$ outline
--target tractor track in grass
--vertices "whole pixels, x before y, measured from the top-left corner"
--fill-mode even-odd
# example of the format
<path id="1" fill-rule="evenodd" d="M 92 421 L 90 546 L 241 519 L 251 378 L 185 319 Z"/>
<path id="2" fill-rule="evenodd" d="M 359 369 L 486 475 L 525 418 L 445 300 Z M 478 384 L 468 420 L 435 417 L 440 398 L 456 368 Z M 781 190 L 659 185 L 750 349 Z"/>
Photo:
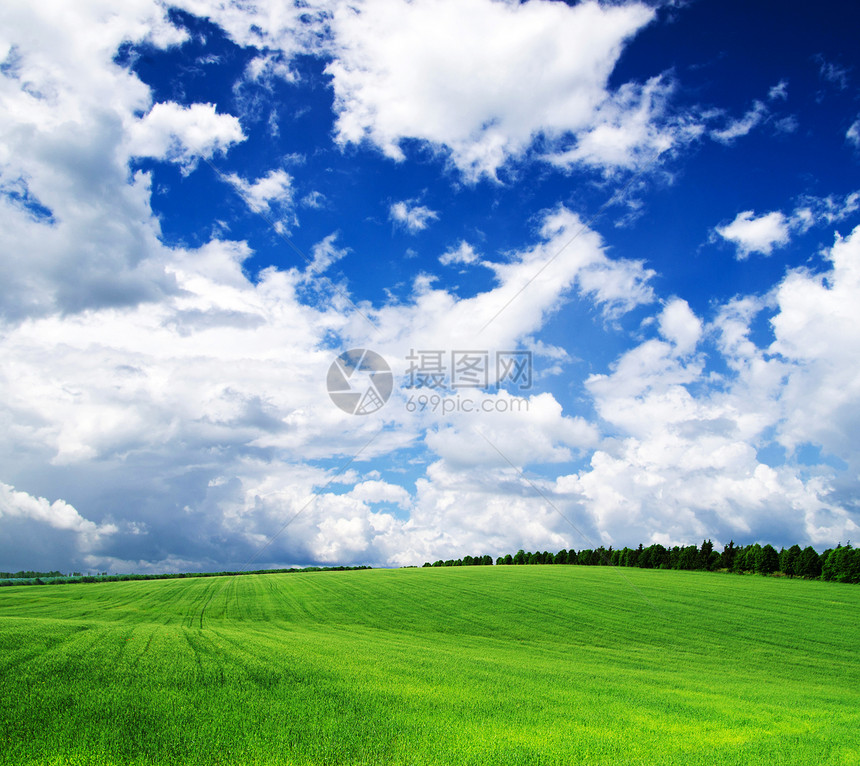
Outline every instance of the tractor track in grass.
<path id="1" fill-rule="evenodd" d="M 210 594 L 201 608 L 199 616 L 199 628 L 202 630 L 204 626 L 204 616 L 206 609 L 212 601 L 214 597 L 224 589 L 228 584 L 223 578 L 215 578 L 216 581 L 211 583 L 209 590 Z"/>

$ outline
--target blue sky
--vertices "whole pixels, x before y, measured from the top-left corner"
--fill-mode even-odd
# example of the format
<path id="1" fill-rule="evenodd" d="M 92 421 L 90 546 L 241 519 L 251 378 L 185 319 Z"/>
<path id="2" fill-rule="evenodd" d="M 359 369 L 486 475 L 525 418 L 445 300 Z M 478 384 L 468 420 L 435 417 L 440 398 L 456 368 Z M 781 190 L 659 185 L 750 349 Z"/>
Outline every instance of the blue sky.
<path id="1" fill-rule="evenodd" d="M 845 2 L 806 4 L 723 2 L 617 3 L 484 0 L 314 0 L 303 2 L 77 2 L 5 3 L 0 13 L 0 412 L 0 568 L 149 571 L 321 564 L 405 565 L 468 554 L 623 545 L 752 542 L 829 546 L 858 537 L 860 461 L 860 68 L 855 44 L 860 12 Z M 360 415 L 340 409 L 325 387 L 334 358 L 347 349 L 373 349 L 390 366 L 396 383 L 384 406 Z M 498 378 L 497 360 L 517 351 L 532 360 L 530 386 Z M 485 385 L 454 387 L 464 351 L 479 361 Z M 411 368 L 444 363 L 434 388 L 409 388 Z M 350 384 L 361 397 L 380 379 L 360 369 Z"/>

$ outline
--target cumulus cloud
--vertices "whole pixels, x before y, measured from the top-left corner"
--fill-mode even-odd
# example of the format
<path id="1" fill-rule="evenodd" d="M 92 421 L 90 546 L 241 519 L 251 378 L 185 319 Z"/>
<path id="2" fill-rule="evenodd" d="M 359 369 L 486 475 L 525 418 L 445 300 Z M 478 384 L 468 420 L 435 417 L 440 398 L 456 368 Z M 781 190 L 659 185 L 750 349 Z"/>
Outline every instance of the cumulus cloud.
<path id="1" fill-rule="evenodd" d="M 272 207 L 274 202 L 285 208 L 290 208 L 293 201 L 293 178 L 282 169 L 275 169 L 253 182 L 242 179 L 236 174 L 230 174 L 227 179 L 254 212 L 262 212 Z"/>
<path id="2" fill-rule="evenodd" d="M 690 142 L 701 135 L 704 129 L 697 120 L 689 117 L 670 119 L 665 116 L 668 110 L 668 102 L 673 90 L 671 84 L 656 76 L 643 85 L 627 82 L 596 108 L 592 124 L 579 132 L 572 148 L 550 152 L 546 157 L 553 164 L 568 168 L 578 164 L 612 171 L 618 168 L 640 169 L 654 163 L 661 154 L 674 146 Z"/>
<path id="3" fill-rule="evenodd" d="M 86 541 L 91 542 L 100 534 L 109 534 L 117 530 L 113 525 L 100 526 L 82 517 L 74 507 L 60 499 L 52 503 L 41 497 L 34 497 L 11 486 L 0 483 L 0 516 L 24 517 L 43 523 L 58 529 L 69 530 L 82 536 Z"/>
<path id="4" fill-rule="evenodd" d="M 190 172 L 197 158 L 210 158 L 213 154 L 226 151 L 231 145 L 244 141 L 245 137 L 237 118 L 231 115 L 217 114 L 215 104 L 193 104 L 189 106 L 169 102 L 155 104 L 149 112 L 129 127 L 128 150 L 131 156 L 168 160 L 182 165 L 185 172 Z"/>
<path id="5" fill-rule="evenodd" d="M 324 195 L 318 191 L 311 191 L 301 199 L 301 204 L 306 207 L 314 209 L 321 209 L 324 205 L 326 200 Z"/>
<path id="6" fill-rule="evenodd" d="M 770 256 L 775 246 L 785 246 L 789 241 L 790 232 L 789 221 L 784 214 L 778 211 L 772 212 L 756 217 L 754 210 L 740 212 L 733 221 L 726 225 L 716 227 L 715 232 L 724 239 L 733 243 L 737 248 L 738 258 L 743 259 L 755 252 Z"/>
<path id="7" fill-rule="evenodd" d="M 410 346 L 454 348 L 475 345 L 515 349 L 573 289 L 586 296 L 594 284 L 577 284 L 580 274 L 592 280 L 626 266 L 605 256 L 600 241 L 568 210 L 549 212 L 535 242 L 495 267 L 496 286 L 467 300 L 418 280 L 407 301 L 369 310 L 381 330 L 376 333 L 347 309 L 343 295 L 335 294 L 317 308 L 306 305 L 297 297 L 306 275 L 297 270 L 266 270 L 252 283 L 241 268 L 250 251 L 244 243 L 213 241 L 195 250 L 172 250 L 169 268 L 178 290 L 160 302 L 86 313 L 76 318 L 48 316 L 10 330 L 3 339 L 2 419 L 12 426 L 0 456 L 8 476 L 23 474 L 32 462 L 74 473 L 69 490 L 98 508 L 121 496 L 124 507 L 132 506 L 135 525 L 120 528 L 100 566 L 181 566 L 183 561 L 243 563 L 293 514 L 302 511 L 285 538 L 267 550 L 271 561 L 391 561 L 400 543 L 410 547 L 410 527 L 373 503 L 413 507 L 403 493 L 369 484 L 347 499 L 324 489 L 335 473 L 307 465 L 316 458 L 348 460 L 364 447 L 362 461 L 415 444 L 431 429 L 425 446 L 438 451 L 455 471 L 475 449 L 464 434 L 476 420 L 460 414 L 422 420 L 405 410 L 405 392 L 398 392 L 384 413 L 390 427 L 377 435 L 374 422 L 348 416 L 331 405 L 323 384 L 333 355 L 325 339 L 334 331 L 351 345 L 376 347 L 402 376 Z M 584 420 L 567 416 L 549 394 L 530 395 L 529 411 L 515 414 L 517 438 L 497 406 L 511 397 L 500 392 L 475 394 L 494 408 L 478 423 L 514 459 L 566 460 L 595 441 L 596 433 Z M 319 268 L 343 254 L 332 234 L 313 249 Z M 605 300 L 621 300 L 621 282 L 611 289 L 602 284 Z M 492 318 L 500 306 L 513 299 L 517 308 Z M 485 449 L 484 460 L 499 458 Z M 493 319 L 482 337 L 480 327 Z"/>
<path id="8" fill-rule="evenodd" d="M 370 0 L 350 6 L 337 6 L 332 23 L 335 59 L 327 68 L 334 81 L 337 138 L 343 144 L 369 141 L 394 160 L 403 159 L 403 141 L 414 138 L 449 153 L 452 163 L 469 176 L 494 175 L 508 159 L 525 151 L 539 132 L 554 138 L 595 128 L 596 123 L 607 122 L 604 134 L 616 130 L 616 137 L 593 135 L 588 155 L 597 162 L 599 144 L 609 152 L 603 161 L 610 165 L 622 142 L 626 154 L 647 129 L 633 117 L 628 121 L 620 114 L 628 105 L 635 111 L 648 110 L 649 98 L 624 96 L 611 107 L 606 84 L 625 42 L 653 18 L 653 11 L 640 3 L 604 6 L 589 1 L 575 6 L 546 2 L 516 4 L 477 0 L 424 0 L 408 3 L 397 0 Z M 596 116 L 602 104 L 606 115 Z"/>
<path id="9" fill-rule="evenodd" d="M 462 239 L 457 247 L 448 250 L 439 257 L 439 262 L 443 265 L 451 265 L 456 264 L 469 265 L 478 261 L 479 256 L 471 245 Z"/>
<path id="10" fill-rule="evenodd" d="M 708 379 L 700 357 L 685 357 L 701 334 L 699 321 L 681 300 L 666 305 L 657 322 L 665 340 L 649 339 L 621 355 L 608 374 L 594 375 L 586 382 L 600 416 L 616 433 L 595 451 L 587 469 L 558 479 L 558 487 L 579 500 L 595 519 L 597 529 L 626 528 L 653 542 L 675 543 L 697 537 L 719 540 L 768 538 L 779 542 L 799 539 L 819 543 L 855 536 L 860 526 L 859 511 L 844 483 L 857 461 L 849 444 L 857 426 L 855 413 L 860 396 L 855 372 L 858 341 L 856 321 L 849 327 L 850 302 L 860 294 L 860 229 L 846 239 L 839 239 L 828 255 L 833 267 L 821 275 L 800 270 L 789 273 L 767 301 L 741 297 L 723 307 L 713 325 L 719 348 L 732 374 Z M 810 442 L 850 466 L 840 479 L 831 469 L 810 471 L 799 460 L 799 449 Z M 752 322 L 769 306 L 774 340 L 762 349 L 750 340 Z M 759 459 L 759 449 L 775 440 L 790 456 L 784 465 L 772 466 Z"/>
<path id="11" fill-rule="evenodd" d="M 664 308 L 658 318 L 660 333 L 675 346 L 679 353 L 684 354 L 694 350 L 702 334 L 702 322 L 692 311 L 686 301 L 676 298 L 668 303 Z"/>
<path id="12" fill-rule="evenodd" d="M 754 252 L 769 256 L 775 247 L 782 247 L 788 244 L 792 234 L 805 232 L 814 226 L 830 225 L 845 220 L 860 208 L 860 192 L 852 192 L 843 196 L 833 195 L 822 197 L 807 195 L 801 196 L 796 207 L 788 216 L 777 210 L 758 216 L 751 210 L 740 212 L 731 223 L 715 227 L 715 234 L 736 245 L 738 259 L 744 259 Z"/>
<path id="13" fill-rule="evenodd" d="M 427 228 L 430 222 L 438 218 L 438 213 L 422 205 L 418 205 L 414 199 L 392 203 L 389 209 L 389 216 L 390 220 L 406 229 L 410 233 L 416 233 Z"/>
<path id="14" fill-rule="evenodd" d="M 386 306 L 373 313 L 380 327 L 394 333 L 390 342 L 399 344 L 396 355 L 404 359 L 410 342 L 417 348 L 504 348 L 513 347 L 539 329 L 547 317 L 556 311 L 571 292 L 593 302 L 608 315 L 617 316 L 654 298 L 649 282 L 653 274 L 638 261 L 608 258 L 599 235 L 588 228 L 576 214 L 562 207 L 544 213 L 535 243 L 509 254 L 506 260 L 499 262 L 486 260 L 481 263 L 493 272 L 495 283 L 491 289 L 462 300 L 446 289 L 434 286 L 434 280 L 421 274 L 414 281 L 412 296 L 407 303 Z M 377 337 L 376 344 L 386 341 Z"/>
<path id="15" fill-rule="evenodd" d="M 0 481 L 0 526 L 4 531 L 0 544 L 0 554 L 5 562 L 18 562 L 23 569 L 28 564 L 21 554 L 22 550 L 30 550 L 34 544 L 43 556 L 55 555 L 55 561 L 60 560 L 68 561 L 68 549 L 75 550 L 80 560 L 99 549 L 119 528 L 113 523 L 98 524 L 83 517 L 73 506 L 61 499 L 51 502 L 43 497 L 36 497 Z"/>
<path id="16" fill-rule="evenodd" d="M 13 377 L 4 379 L 4 410 L 16 425 L 2 463 L 14 472 L 25 455 L 53 456 L 54 463 L 72 465 L 86 483 L 97 465 L 125 465 L 126 471 L 101 481 L 127 497 L 175 508 L 169 514 L 142 506 L 134 526 L 112 533 L 111 555 L 90 553 L 92 566 L 171 566 L 229 559 L 239 564 L 251 557 L 292 517 L 299 514 L 258 561 L 411 563 L 470 550 L 501 552 L 518 545 L 555 548 L 617 542 L 619 528 L 638 539 L 674 543 L 703 537 L 753 539 L 760 534 L 816 542 L 849 536 L 857 529 L 827 476 L 804 477 L 794 466 L 772 467 L 759 462 L 756 448 L 773 437 L 791 449 L 812 438 L 830 453 L 850 459 L 859 392 L 852 383 L 860 232 L 834 246 L 830 274 L 792 273 L 775 293 L 774 346 L 761 350 L 749 341 L 749 328 L 764 301 L 728 306 L 715 325 L 736 380 L 703 387 L 702 359 L 691 355 L 704 334 L 702 323 L 683 299 L 671 299 L 656 314 L 659 335 L 622 354 L 609 374 L 589 378 L 588 388 L 604 426 L 565 414 L 551 394 L 529 394 L 527 410 L 497 409 L 511 394 L 479 392 L 475 398 L 493 405 L 490 416 L 474 414 L 420 419 L 389 403 L 388 430 L 369 446 L 367 456 L 387 454 L 421 439 L 435 459 L 411 490 L 374 477 L 358 463 L 354 474 L 341 476 L 307 464 L 307 458 L 341 452 L 344 461 L 375 435 L 370 423 L 339 414 L 320 389 L 331 354 L 310 351 L 331 327 L 366 343 L 370 337 L 333 309 L 304 307 L 295 300 L 298 272 L 270 272 L 254 286 L 240 272 L 246 248 L 216 242 L 175 261 L 183 291 L 171 303 L 68 322 L 48 318 L 13 332 L 3 344 Z M 377 311 L 384 337 L 373 340 L 394 365 L 411 342 L 447 345 L 469 338 L 492 307 L 547 263 L 549 278 L 521 294 L 515 322 L 499 317 L 489 343 L 514 343 L 538 326 L 543 315 L 592 263 L 609 265 L 593 232 L 579 236 L 566 259 L 550 260 L 580 222 L 566 211 L 549 214 L 541 233 L 547 239 L 518 254 L 495 291 L 462 302 L 440 289 L 415 292 L 410 302 Z M 514 466 L 563 464 L 592 451 L 586 469 L 532 481 L 546 497 L 542 497 Z M 174 466 L 191 462 L 199 467 L 191 475 L 175 475 Z M 181 333 L 171 319 L 197 317 Z M 45 378 L 41 360 L 51 358 L 52 378 Z M 140 473 L 129 484 L 128 465 Z M 387 507 L 408 511 L 408 521 Z"/>
<path id="17" fill-rule="evenodd" d="M 582 163 L 610 172 L 614 168 L 640 167 L 670 147 L 690 141 L 705 129 L 693 119 L 672 117 L 668 102 L 673 87 L 658 76 L 645 83 L 628 82 L 611 91 L 606 84 L 625 44 L 655 17 L 654 10 L 637 1 L 614 6 L 588 2 L 572 6 L 538 0 L 520 4 L 490 0 L 361 0 L 355 3 L 320 0 L 294 5 L 267 0 L 250 5 L 212 4 L 202 0 L 180 0 L 178 7 L 217 23 L 235 43 L 265 52 L 250 60 L 245 79 L 256 83 L 273 77 L 295 82 L 292 59 L 303 52 L 328 57 L 337 114 L 336 137 L 340 145 L 369 143 L 397 161 L 403 159 L 405 142 L 415 139 L 442 153 L 470 180 L 495 176 L 508 161 L 523 156 L 539 138 L 546 150 L 546 159 L 565 168 Z"/>
<path id="18" fill-rule="evenodd" d="M 210 0 L 176 0 L 170 4 L 198 17 L 207 19 L 222 29 L 239 46 L 256 48 L 261 53 L 249 63 L 248 75 L 254 78 L 272 75 L 290 80 L 295 79 L 295 74 L 288 66 L 297 54 L 319 52 L 326 37 L 326 21 L 331 12 L 332 3 L 327 0 L 307 0 L 303 2 L 285 2 L 281 0 L 256 0 L 252 3 L 214 2 Z"/>
<path id="19" fill-rule="evenodd" d="M 853 447 L 855 430 L 859 425 L 857 403 L 860 398 L 860 381 L 857 377 L 855 361 L 860 350 L 860 329 L 857 322 L 856 300 L 860 292 L 860 226 L 846 238 L 838 238 L 827 254 L 832 268 L 823 274 L 814 274 L 802 269 L 791 272 L 773 293 L 780 311 L 770 320 L 776 337 L 768 351 L 799 363 L 785 371 L 788 377 L 781 398 L 784 408 L 784 421 L 780 428 L 780 440 L 793 449 L 807 440 L 819 444 L 828 452 L 852 464 L 857 460 Z"/>
<path id="20" fill-rule="evenodd" d="M 176 116 L 175 106 L 164 105 L 153 113 L 149 88 L 128 70 L 113 63 L 119 45 L 130 42 L 164 48 L 183 42 L 188 34 L 170 24 L 163 6 L 148 0 L 132 0 L 118 15 L 110 4 L 97 1 L 72 5 L 3 4 L 1 11 L 6 66 L 0 84 L 0 187 L 17 189 L 17 194 L 0 194 L 0 279 L 5 286 L 0 297 L 0 315 L 11 322 L 56 311 L 77 312 L 93 307 L 132 305 L 171 294 L 176 284 L 164 267 L 159 225 L 150 208 L 150 177 L 144 173 L 129 174 L 129 137 L 136 128 L 144 150 L 160 155 L 174 151 L 177 159 L 189 160 L 194 152 L 207 152 L 238 136 L 231 124 L 214 118 L 206 108 L 188 108 L 178 119 L 175 146 L 165 124 L 158 121 Z M 217 131 L 214 139 L 206 132 L 209 126 Z M 19 267 L 25 252 L 27 269 Z"/>

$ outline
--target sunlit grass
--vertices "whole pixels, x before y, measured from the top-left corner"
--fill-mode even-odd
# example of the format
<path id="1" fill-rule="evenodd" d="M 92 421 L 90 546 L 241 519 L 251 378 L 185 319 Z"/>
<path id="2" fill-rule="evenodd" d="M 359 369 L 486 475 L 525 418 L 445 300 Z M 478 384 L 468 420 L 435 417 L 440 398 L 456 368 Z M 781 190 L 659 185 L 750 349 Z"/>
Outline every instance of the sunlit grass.
<path id="1" fill-rule="evenodd" d="M 824 583 L 684 572 L 552 566 L 548 567 L 485 567 L 274 575 L 20 588 L 0 591 L 0 764 L 658 764 L 860 764 L 860 588 Z"/>

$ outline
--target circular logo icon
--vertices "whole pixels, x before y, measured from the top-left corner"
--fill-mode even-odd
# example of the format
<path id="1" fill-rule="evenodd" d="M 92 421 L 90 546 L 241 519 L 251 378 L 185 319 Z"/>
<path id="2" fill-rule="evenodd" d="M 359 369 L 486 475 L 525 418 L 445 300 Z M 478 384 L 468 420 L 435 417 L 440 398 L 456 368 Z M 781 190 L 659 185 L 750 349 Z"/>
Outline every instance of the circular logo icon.
<path id="1" fill-rule="evenodd" d="M 347 413 L 357 415 L 366 415 L 377 411 L 386 403 L 391 394 L 393 386 L 393 375 L 389 366 L 383 357 L 371 350 L 363 349 L 352 349 L 342 353 L 332 362 L 327 375 L 327 389 L 334 404 Z"/>

